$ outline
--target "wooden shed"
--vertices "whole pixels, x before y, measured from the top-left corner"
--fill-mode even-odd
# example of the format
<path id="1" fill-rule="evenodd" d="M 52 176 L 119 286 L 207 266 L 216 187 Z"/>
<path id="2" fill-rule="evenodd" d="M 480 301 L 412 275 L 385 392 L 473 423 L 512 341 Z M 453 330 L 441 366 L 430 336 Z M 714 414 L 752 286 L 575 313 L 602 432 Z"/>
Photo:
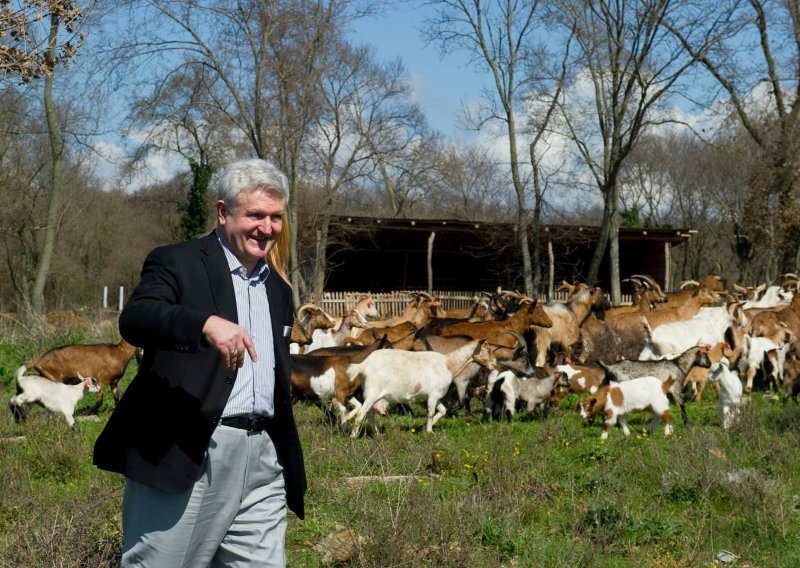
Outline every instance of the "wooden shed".
<path id="1" fill-rule="evenodd" d="M 524 288 L 521 263 L 516 236 L 517 226 L 512 223 L 489 223 L 448 220 L 395 219 L 351 216 L 333 218 L 331 226 L 331 237 L 327 252 L 328 268 L 327 291 L 344 291 L 353 290 L 379 292 L 408 289 L 428 289 L 430 274 L 433 289 L 444 291 L 453 290 L 492 290 L 498 287 L 520 290 Z M 669 289 L 671 249 L 691 237 L 687 229 L 626 229 L 620 229 L 620 273 L 623 277 L 638 273 L 649 274 Z M 549 263 L 548 250 L 552 250 L 555 282 L 585 280 L 600 227 L 573 225 L 543 225 L 540 234 L 540 261 L 543 279 L 547 279 Z M 608 258 L 603 262 L 598 285 L 608 287 Z"/>

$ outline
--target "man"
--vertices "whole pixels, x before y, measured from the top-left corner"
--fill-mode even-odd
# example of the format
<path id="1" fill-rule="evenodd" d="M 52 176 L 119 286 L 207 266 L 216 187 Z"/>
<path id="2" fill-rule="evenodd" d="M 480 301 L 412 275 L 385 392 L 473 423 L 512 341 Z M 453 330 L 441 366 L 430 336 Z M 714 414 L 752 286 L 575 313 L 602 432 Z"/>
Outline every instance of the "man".
<path id="1" fill-rule="evenodd" d="M 120 317 L 120 332 L 128 342 L 144 348 L 144 356 L 137 374 L 96 442 L 93 461 L 98 467 L 126 475 L 123 503 L 123 566 L 171 567 L 226 566 L 285 566 L 286 504 L 301 519 L 306 482 L 302 454 L 289 395 L 290 374 L 289 335 L 293 319 L 292 295 L 283 266 L 289 248 L 285 214 L 288 186 L 285 176 L 266 160 L 248 160 L 230 164 L 218 181 L 217 229 L 205 237 L 155 249 L 145 260 L 142 277 Z"/>

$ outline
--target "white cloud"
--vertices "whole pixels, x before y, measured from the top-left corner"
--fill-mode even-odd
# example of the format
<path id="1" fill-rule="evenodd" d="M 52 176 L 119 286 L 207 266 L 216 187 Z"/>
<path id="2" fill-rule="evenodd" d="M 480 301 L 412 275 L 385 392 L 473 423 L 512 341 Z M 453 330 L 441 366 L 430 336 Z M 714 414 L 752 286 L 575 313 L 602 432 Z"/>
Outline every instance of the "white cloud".
<path id="1" fill-rule="evenodd" d="M 156 183 L 166 181 L 187 170 L 187 165 L 185 159 L 175 154 L 161 153 L 151 153 L 132 171 L 124 172 L 128 161 L 133 152 L 132 148 L 138 145 L 145 138 L 139 133 L 133 133 L 127 138 L 121 138 L 117 140 L 104 140 L 96 142 L 92 146 L 94 153 L 91 159 L 93 170 L 105 189 L 121 187 L 128 191 L 133 192 L 143 187 Z"/>

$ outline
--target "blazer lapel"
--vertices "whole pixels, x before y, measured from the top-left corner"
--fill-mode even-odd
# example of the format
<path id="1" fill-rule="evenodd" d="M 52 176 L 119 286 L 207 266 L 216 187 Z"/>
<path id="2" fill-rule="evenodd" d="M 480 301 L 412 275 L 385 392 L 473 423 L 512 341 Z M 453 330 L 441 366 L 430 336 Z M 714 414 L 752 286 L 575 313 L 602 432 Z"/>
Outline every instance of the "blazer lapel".
<path id="1" fill-rule="evenodd" d="M 216 309 L 219 316 L 230 321 L 238 323 L 238 317 L 235 296 L 229 267 L 224 252 L 216 234 L 213 232 L 202 238 L 201 250 L 203 254 L 202 261 L 205 265 Z"/>

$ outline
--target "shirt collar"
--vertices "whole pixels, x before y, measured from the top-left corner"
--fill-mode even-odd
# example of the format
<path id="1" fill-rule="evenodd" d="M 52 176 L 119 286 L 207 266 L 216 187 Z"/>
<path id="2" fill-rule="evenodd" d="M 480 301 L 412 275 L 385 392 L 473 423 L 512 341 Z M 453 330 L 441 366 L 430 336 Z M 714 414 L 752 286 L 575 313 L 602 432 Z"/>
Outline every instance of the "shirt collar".
<path id="1" fill-rule="evenodd" d="M 219 232 L 215 229 L 215 234 L 224 251 L 230 272 L 236 274 L 245 279 L 248 279 L 247 272 L 245 268 L 220 236 Z M 249 279 L 256 278 L 261 282 L 265 280 L 269 273 L 269 267 L 263 259 L 258 261 L 252 275 Z"/>

